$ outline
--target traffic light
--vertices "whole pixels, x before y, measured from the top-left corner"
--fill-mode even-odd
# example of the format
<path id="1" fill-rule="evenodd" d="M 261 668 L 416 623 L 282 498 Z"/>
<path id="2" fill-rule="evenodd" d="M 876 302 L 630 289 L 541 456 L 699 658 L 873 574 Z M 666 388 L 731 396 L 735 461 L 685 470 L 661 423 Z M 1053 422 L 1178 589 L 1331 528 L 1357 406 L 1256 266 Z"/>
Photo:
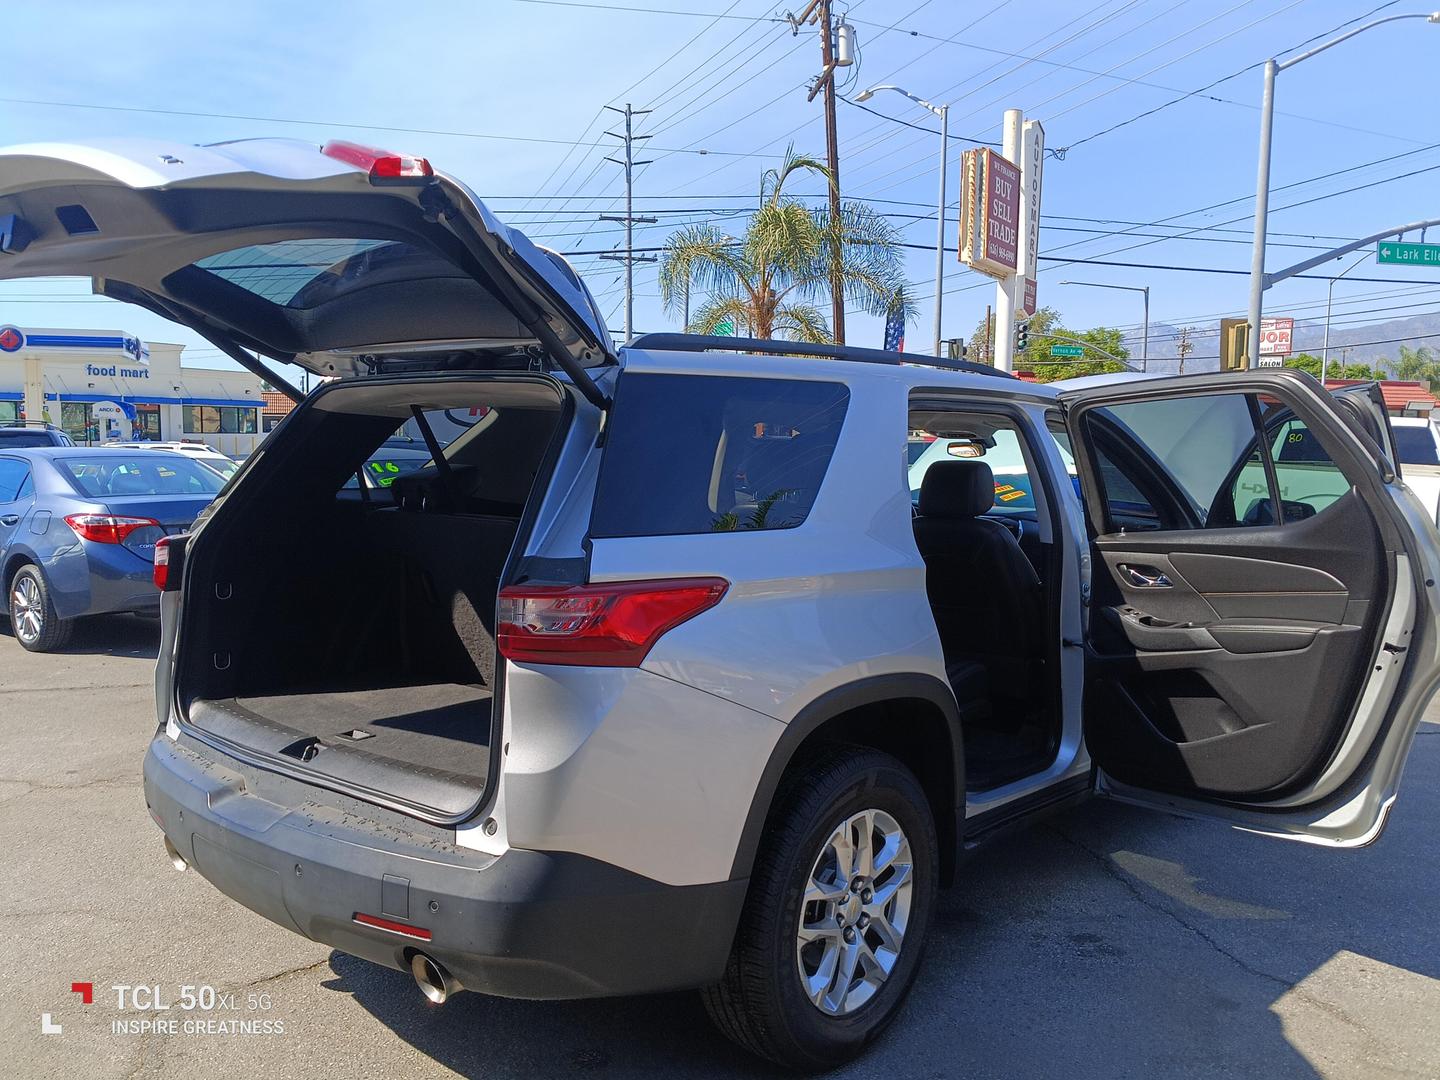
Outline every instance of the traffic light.
<path id="1" fill-rule="evenodd" d="M 1247 320 L 1235 318 L 1221 320 L 1220 341 L 1220 371 L 1236 371 L 1249 369 L 1248 344 L 1249 324 Z"/>
<path id="2" fill-rule="evenodd" d="M 1029 320 L 1017 323 L 1015 331 L 1014 351 L 1018 353 L 1026 350 L 1028 345 Z"/>
<path id="3" fill-rule="evenodd" d="M 963 338 L 953 338 L 946 340 L 948 358 L 952 360 L 966 360 L 968 353 L 968 348 Z"/>

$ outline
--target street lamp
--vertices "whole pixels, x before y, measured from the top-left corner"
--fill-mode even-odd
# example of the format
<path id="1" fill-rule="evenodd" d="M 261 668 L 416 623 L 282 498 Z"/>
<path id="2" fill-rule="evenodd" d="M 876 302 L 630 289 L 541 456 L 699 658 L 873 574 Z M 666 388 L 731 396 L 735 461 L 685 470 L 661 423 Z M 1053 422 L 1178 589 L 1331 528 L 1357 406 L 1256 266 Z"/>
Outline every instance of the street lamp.
<path id="1" fill-rule="evenodd" d="M 1149 286 L 1141 287 L 1089 282 L 1083 282 L 1066 280 L 1057 283 L 1061 285 L 1074 285 L 1142 292 L 1143 296 L 1143 324 L 1141 370 L 1148 371 L 1148 344 L 1150 320 L 1149 315 Z"/>
<path id="2" fill-rule="evenodd" d="M 1259 357 L 1260 323 L 1265 285 L 1265 256 L 1275 79 L 1278 73 L 1368 30 L 1392 22 L 1411 19 L 1424 19 L 1433 24 L 1440 24 L 1440 11 L 1429 13 L 1414 13 L 1388 16 L 1353 29 L 1307 51 L 1282 62 L 1272 58 L 1265 62 L 1263 95 L 1261 109 L 1260 143 L 1254 227 L 1254 243 L 1249 297 L 1247 355 L 1252 358 Z"/>
<path id="3" fill-rule="evenodd" d="M 937 106 L 895 85 L 885 84 L 868 88 L 856 96 L 855 102 L 866 102 L 882 89 L 899 93 L 937 116 L 940 121 L 940 147 L 937 213 L 937 229 L 934 298 L 934 355 L 941 356 L 942 336 L 942 309 L 943 291 L 946 190 L 948 138 L 948 104 Z"/>
<path id="4" fill-rule="evenodd" d="M 1370 257 L 1371 252 L 1367 251 L 1349 267 L 1340 274 L 1330 278 L 1327 290 L 1327 304 L 1322 351 L 1322 363 L 1321 380 L 1322 386 L 1328 374 L 1328 355 L 1333 294 L 1333 289 L 1335 282 L 1346 276 Z"/>

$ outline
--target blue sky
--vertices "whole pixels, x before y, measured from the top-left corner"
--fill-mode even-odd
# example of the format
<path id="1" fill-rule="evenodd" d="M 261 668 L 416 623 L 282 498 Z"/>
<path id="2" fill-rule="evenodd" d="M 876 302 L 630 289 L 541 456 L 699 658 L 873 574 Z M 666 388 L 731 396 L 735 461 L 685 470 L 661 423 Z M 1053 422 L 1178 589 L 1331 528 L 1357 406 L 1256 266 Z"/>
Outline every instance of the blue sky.
<path id="1" fill-rule="evenodd" d="M 9 52 L 0 85 L 0 143 L 141 134 L 191 144 L 258 135 L 353 139 L 422 154 L 467 182 L 507 220 L 562 251 L 601 251 L 621 243 L 619 227 L 594 218 L 622 207 L 620 169 L 603 162 L 617 118 L 603 104 L 654 108 L 637 127 L 651 135 L 636 182 L 637 213 L 659 213 L 661 225 L 637 231 L 637 245 L 657 245 L 681 221 L 735 221 L 786 146 L 823 155 L 821 108 L 806 102 L 804 85 L 818 68 L 819 41 L 809 28 L 797 38 L 764 0 L 574 0 L 314 4 L 73 3 L 8 3 Z M 1097 133 L 1380 7 L 1379 15 L 1422 10 L 1422 5 L 1327 0 L 836 0 L 856 28 L 861 58 L 845 93 L 890 81 L 951 107 L 951 135 L 997 140 L 1003 108 L 1019 107 L 1045 123 L 1049 147 L 1074 147 L 1047 164 L 1041 254 L 1246 271 L 1261 84 L 1258 68 L 1105 134 Z M 1387 226 L 1436 215 L 1436 170 L 1337 196 L 1340 190 L 1440 165 L 1433 83 L 1440 28 L 1417 21 L 1377 29 L 1280 75 L 1273 186 L 1295 185 L 1273 195 L 1271 221 L 1271 269 Z M 842 186 L 847 197 L 874 199 L 915 244 L 933 245 L 937 137 L 840 104 Z M 1151 286 L 1153 321 L 1206 324 L 1244 309 L 1246 277 L 1106 266 L 1051 266 L 1041 274 L 1040 302 L 1058 306 L 1070 326 L 1137 324 L 1138 294 L 1057 285 L 1063 279 Z M 88 296 L 85 282 L 0 283 L 0 324 L 133 330 L 153 340 L 187 340 L 186 333 L 143 313 Z M 1440 272 L 1361 265 L 1336 291 L 1338 324 L 1438 310 Z M 947 259 L 945 335 L 969 337 L 995 292 L 990 282 Z M 921 308 L 907 335 L 912 351 L 930 340 L 933 253 L 914 249 L 908 263 Z M 619 264 L 575 256 L 615 328 L 622 322 Z M 1266 304 L 1303 317 L 1323 316 L 1324 280 L 1281 284 Z M 637 268 L 637 328 L 671 329 L 678 318 L 661 310 L 653 265 Z M 886 115 L 930 127 L 931 117 L 894 94 L 869 102 Z M 878 320 L 851 317 L 851 343 L 879 346 Z M 1402 153 L 1405 157 L 1324 179 L 1313 178 Z M 199 346 L 190 362 L 217 362 L 213 348 Z M 1158 239 L 1182 228 L 1203 230 L 1183 239 Z M 1214 352 L 1213 339 L 1199 339 L 1197 356 Z"/>

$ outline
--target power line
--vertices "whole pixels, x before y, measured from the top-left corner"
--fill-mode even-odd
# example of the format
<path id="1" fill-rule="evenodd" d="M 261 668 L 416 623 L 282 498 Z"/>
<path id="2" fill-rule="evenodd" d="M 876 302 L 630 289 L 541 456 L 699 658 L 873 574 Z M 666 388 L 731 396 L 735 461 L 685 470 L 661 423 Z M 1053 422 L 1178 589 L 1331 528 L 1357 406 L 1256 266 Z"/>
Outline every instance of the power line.
<path id="1" fill-rule="evenodd" d="M 1260 60 L 1200 87 L 1122 121 L 1070 143 L 1065 149 L 1072 149 L 1163 111 L 1178 103 L 1203 94 L 1213 88 L 1263 66 L 1266 61 Z M 1342 23 L 1330 30 L 1310 38 L 1288 49 L 1280 50 L 1281 53 L 1293 51 L 1336 32 L 1353 23 L 1394 5 L 1399 0 L 1388 1 L 1355 18 Z"/>
<path id="2" fill-rule="evenodd" d="M 633 13 L 639 14 L 720 19 L 741 20 L 749 22 L 771 22 L 782 23 L 786 21 L 782 18 L 771 16 L 758 16 L 732 15 L 727 13 L 718 15 L 713 12 L 639 7 L 608 3 L 586 2 L 579 0 L 509 0 L 511 2 L 545 6 Z"/>
<path id="3" fill-rule="evenodd" d="M 571 146 L 580 145 L 603 148 L 609 144 L 532 136 L 507 135 L 445 129 L 415 128 L 391 125 L 333 121 L 322 121 L 296 118 L 131 106 L 8 97 L 0 97 L 0 103 L 50 107 L 264 123 L 286 124 L 326 128 L 342 128 L 470 139 Z M 685 153 L 741 158 L 759 158 L 776 156 L 766 154 L 691 148 L 664 148 L 666 154 Z M 513 0 L 513 2 L 540 2 L 540 0 Z"/>

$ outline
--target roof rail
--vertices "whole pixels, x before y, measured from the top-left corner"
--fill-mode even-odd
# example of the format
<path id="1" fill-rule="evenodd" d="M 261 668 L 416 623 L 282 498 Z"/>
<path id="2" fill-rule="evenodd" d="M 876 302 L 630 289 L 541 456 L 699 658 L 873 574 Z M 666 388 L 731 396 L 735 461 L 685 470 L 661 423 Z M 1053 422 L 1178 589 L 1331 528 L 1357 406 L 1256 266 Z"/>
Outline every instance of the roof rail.
<path id="1" fill-rule="evenodd" d="M 1016 378 L 1013 374 L 985 365 L 967 361 L 843 345 L 810 343 L 787 340 L 698 335 L 668 332 L 655 332 L 637 336 L 626 348 L 699 352 L 723 351 L 785 355 L 794 355 L 897 366 L 907 364 L 1010 379 Z"/>

